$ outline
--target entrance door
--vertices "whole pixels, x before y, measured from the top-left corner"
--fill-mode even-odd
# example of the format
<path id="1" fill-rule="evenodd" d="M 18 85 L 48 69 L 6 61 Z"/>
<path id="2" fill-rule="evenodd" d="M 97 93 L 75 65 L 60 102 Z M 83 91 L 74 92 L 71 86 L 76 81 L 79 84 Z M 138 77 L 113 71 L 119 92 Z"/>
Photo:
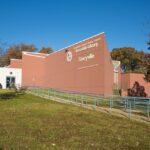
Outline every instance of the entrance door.
<path id="1" fill-rule="evenodd" d="M 14 84 L 15 86 L 15 77 L 6 77 L 6 88 L 9 88 L 13 86 Z"/>

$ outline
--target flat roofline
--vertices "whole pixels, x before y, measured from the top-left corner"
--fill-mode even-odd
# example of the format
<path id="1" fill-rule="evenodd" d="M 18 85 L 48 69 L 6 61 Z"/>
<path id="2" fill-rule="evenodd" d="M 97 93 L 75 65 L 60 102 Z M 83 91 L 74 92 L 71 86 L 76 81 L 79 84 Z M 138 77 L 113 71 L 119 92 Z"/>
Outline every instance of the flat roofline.
<path id="1" fill-rule="evenodd" d="M 16 59 L 13 58 L 9 60 L 13 60 L 22 61 L 22 59 Z"/>
<path id="2" fill-rule="evenodd" d="M 94 35 L 84 39 L 85 39 L 70 45 L 66 47 L 62 48 L 58 50 L 53 52 L 53 53 L 50 53 L 50 54 L 43 54 L 43 56 L 39 56 L 35 54 L 39 54 L 38 52 L 26 52 L 26 51 L 21 52 L 24 54 L 30 55 L 30 56 L 41 57 L 41 58 L 45 58 L 53 54 L 57 53 L 57 52 L 59 52 L 70 47 L 90 39 L 99 35 L 101 35 L 104 34 L 104 32 L 98 33 L 99 34 Z M 41 53 L 40 54 L 41 54 Z"/>
<path id="3" fill-rule="evenodd" d="M 121 61 L 115 60 L 111 60 L 114 62 L 119 62 Z"/>
<path id="4" fill-rule="evenodd" d="M 37 52 L 26 52 L 26 51 L 23 51 L 22 53 L 29 56 L 33 56 L 33 57 L 46 58 L 48 56 L 48 54 L 43 54 L 43 56 L 41 56 L 39 54 L 42 54 Z M 38 55 L 37 55 L 38 54 Z"/>
<path id="5" fill-rule="evenodd" d="M 40 56 L 46 56 L 50 54 L 41 53 L 37 52 L 31 52 L 23 51 L 23 53 L 26 53 L 38 56 L 42 55 Z"/>
<path id="6" fill-rule="evenodd" d="M 5 67 L 0 67 L 0 71 L 2 69 L 15 70 L 22 70 L 22 68 L 17 68 Z"/>

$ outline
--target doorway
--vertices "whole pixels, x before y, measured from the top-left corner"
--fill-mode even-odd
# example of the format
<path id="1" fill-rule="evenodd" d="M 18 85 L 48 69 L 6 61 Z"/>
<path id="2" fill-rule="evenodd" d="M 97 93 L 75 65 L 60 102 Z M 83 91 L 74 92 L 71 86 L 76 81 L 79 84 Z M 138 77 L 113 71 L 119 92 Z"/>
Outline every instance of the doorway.
<path id="1" fill-rule="evenodd" d="M 10 88 L 15 85 L 15 77 L 6 77 L 6 88 Z"/>

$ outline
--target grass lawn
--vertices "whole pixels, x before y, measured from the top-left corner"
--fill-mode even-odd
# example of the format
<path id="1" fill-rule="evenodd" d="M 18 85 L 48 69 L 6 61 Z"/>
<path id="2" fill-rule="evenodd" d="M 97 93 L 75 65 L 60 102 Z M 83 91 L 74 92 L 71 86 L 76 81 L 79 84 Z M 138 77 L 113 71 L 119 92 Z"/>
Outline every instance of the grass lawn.
<path id="1" fill-rule="evenodd" d="M 10 92 L 10 90 L 2 89 L 0 89 L 0 94 L 8 92 Z"/>
<path id="2" fill-rule="evenodd" d="M 83 108 L 65 104 L 62 104 L 34 96 L 32 95 L 26 94 L 14 97 L 8 100 L 4 99 L 0 99 L 0 149 L 8 150 L 11 149 L 17 150 L 18 149 L 29 149 L 37 150 L 41 149 L 60 150 L 123 150 L 150 150 L 150 125 L 145 124 L 130 120 L 125 118 L 121 118 L 103 113 L 85 109 Z"/>

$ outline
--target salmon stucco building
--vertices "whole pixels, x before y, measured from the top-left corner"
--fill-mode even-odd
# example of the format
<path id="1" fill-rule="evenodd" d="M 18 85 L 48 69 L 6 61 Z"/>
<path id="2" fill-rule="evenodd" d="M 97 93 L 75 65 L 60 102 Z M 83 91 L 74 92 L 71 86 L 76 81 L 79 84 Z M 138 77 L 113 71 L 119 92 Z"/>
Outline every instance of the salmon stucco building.
<path id="1" fill-rule="evenodd" d="M 100 95 L 109 96 L 113 94 L 113 69 L 112 62 L 109 51 L 108 51 L 104 33 L 99 34 L 79 42 L 72 45 L 50 54 L 45 54 L 29 52 L 23 52 L 22 56 L 22 60 L 18 60 L 12 59 L 9 68 L 18 68 L 22 69 L 22 86 L 46 87 L 61 90 L 72 91 L 91 94 L 95 94 Z"/>

